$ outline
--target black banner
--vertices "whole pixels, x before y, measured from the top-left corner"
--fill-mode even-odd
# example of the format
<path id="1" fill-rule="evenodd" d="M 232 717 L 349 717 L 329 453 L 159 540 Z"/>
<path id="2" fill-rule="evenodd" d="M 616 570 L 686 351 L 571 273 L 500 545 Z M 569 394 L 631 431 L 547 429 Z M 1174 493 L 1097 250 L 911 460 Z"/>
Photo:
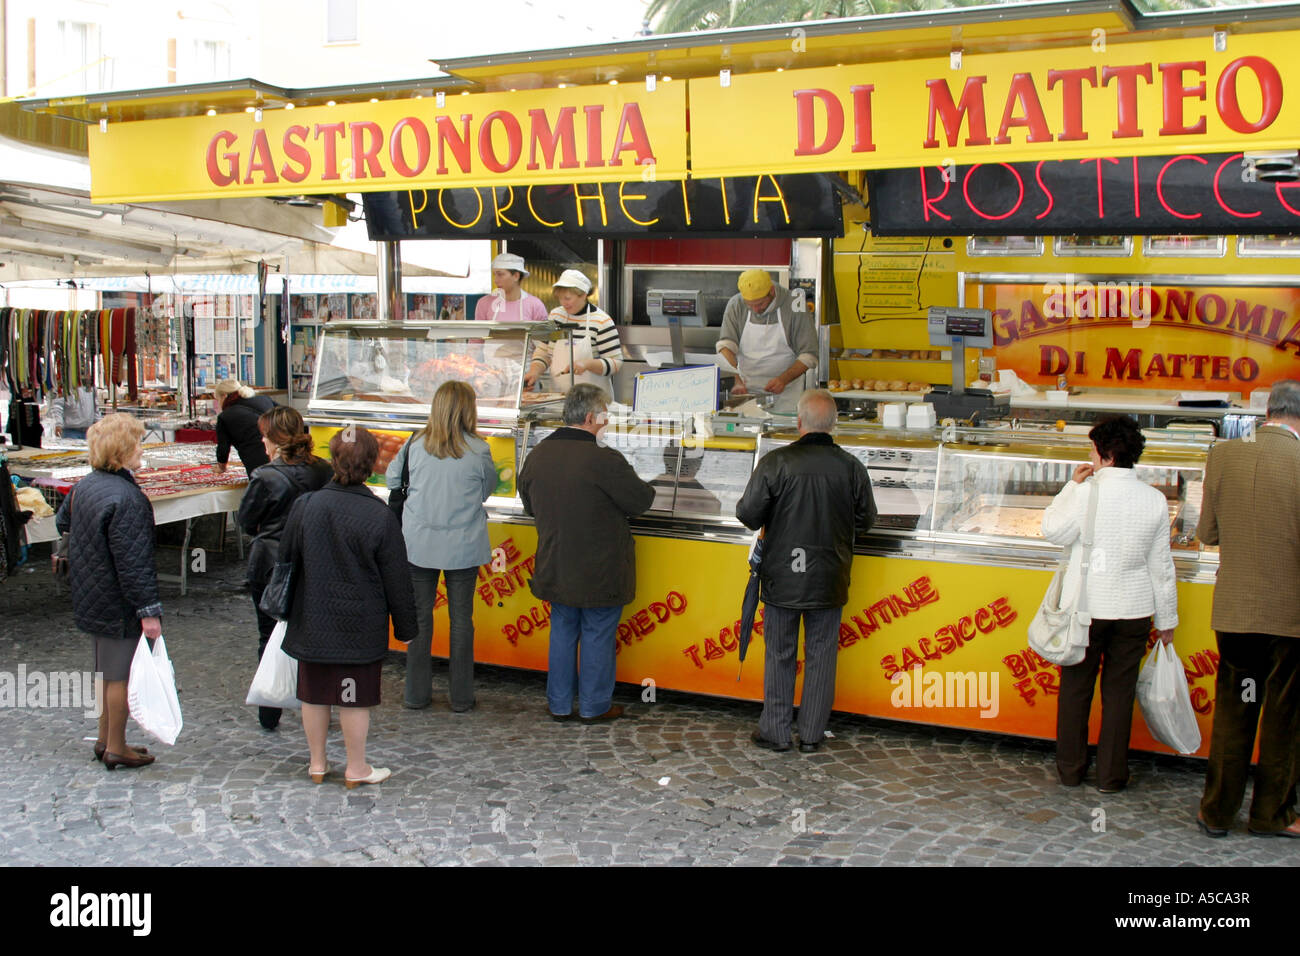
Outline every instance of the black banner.
<path id="1" fill-rule="evenodd" d="M 372 241 L 460 238 L 545 238 L 558 232 L 600 238 L 730 238 L 786 236 L 840 236 L 842 232 L 841 202 L 831 179 L 818 173 L 717 179 L 518 187 L 458 188 L 363 194 L 368 234 Z"/>
<path id="2" fill-rule="evenodd" d="M 877 171 L 868 175 L 872 232 L 882 236 L 965 235 L 1282 234 L 1300 232 L 1300 182 L 1256 182 L 1254 169 L 1244 165 L 1243 154 L 1220 154 L 1040 161 L 1036 163 L 1000 163 Z"/>

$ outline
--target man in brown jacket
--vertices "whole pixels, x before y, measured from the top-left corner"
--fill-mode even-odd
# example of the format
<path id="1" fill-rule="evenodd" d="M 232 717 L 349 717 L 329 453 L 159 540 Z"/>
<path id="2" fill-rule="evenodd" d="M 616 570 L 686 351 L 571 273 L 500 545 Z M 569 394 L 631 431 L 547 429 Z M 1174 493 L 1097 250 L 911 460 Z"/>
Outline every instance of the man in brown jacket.
<path id="1" fill-rule="evenodd" d="M 634 598 L 636 583 L 634 545 L 627 518 L 649 510 L 655 495 L 651 485 L 641 480 L 621 453 L 596 442 L 606 420 L 607 398 L 602 388 L 581 383 L 568 392 L 563 409 L 564 426 L 545 438 L 527 456 L 517 484 L 526 513 L 535 517 L 538 541 L 535 571 L 529 585 L 536 596 L 550 603 L 550 636 L 547 693 L 549 714 L 556 720 L 571 720 L 575 683 L 578 689 L 580 717 L 587 723 L 619 718 L 624 708 L 612 704 L 615 676 L 615 637 L 622 608 Z M 581 646 L 581 672 L 576 659 Z"/>
<path id="2" fill-rule="evenodd" d="M 1207 777 L 1198 823 L 1207 836 L 1226 836 L 1242 803 L 1257 729 L 1259 748 L 1248 827 L 1254 835 L 1300 838 L 1300 824 L 1291 805 L 1300 721 L 1300 549 L 1300 382 L 1285 380 L 1274 385 L 1269 398 L 1268 419 L 1249 437 L 1215 444 L 1207 459 L 1199 537 L 1204 543 L 1221 547 L 1212 616 L 1220 657 Z"/>

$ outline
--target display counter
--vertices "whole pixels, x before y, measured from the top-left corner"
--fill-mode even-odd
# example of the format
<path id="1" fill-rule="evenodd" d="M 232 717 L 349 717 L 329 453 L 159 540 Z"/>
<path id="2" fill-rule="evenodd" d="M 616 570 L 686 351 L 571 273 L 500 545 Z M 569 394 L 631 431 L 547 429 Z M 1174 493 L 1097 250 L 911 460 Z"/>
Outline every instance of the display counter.
<path id="1" fill-rule="evenodd" d="M 1090 451 L 1087 436 L 1036 425 L 909 431 L 843 421 L 836 442 L 867 465 L 880 512 L 874 529 L 857 540 L 850 594 L 841 629 L 836 709 L 887 718 L 1044 738 L 1054 738 L 1059 670 L 1030 651 L 1024 634 L 1062 551 L 1041 537 L 1042 512 Z M 798 437 L 789 427 L 715 414 L 710 438 L 692 433 L 691 423 L 615 414 L 602 436 L 656 491 L 651 510 L 631 522 L 637 549 L 637 593 L 618 626 L 618 680 L 755 701 L 762 699 L 761 618 L 747 667 L 738 666 L 736 629 L 748 570 L 746 555 L 751 534 L 735 519 L 735 508 L 757 460 Z M 560 425 L 556 407 L 506 403 L 480 403 L 481 429 L 491 444 L 502 480 L 487 506 L 494 559 L 480 570 L 475 609 L 476 659 L 485 663 L 545 670 L 549 606 L 528 589 L 536 554 L 536 535 L 514 489 L 513 477 L 536 445 Z M 1198 434 L 1157 433 L 1150 436 L 1137 476 L 1160 490 L 1169 504 L 1181 619 L 1175 643 L 1186 667 L 1207 746 L 1217 654 L 1208 622 L 1217 552 L 1195 539 L 1208 439 Z M 369 396 L 354 404 L 337 397 L 312 405 L 310 422 L 320 452 L 335 431 L 362 421 L 380 432 L 387 456 L 376 468 L 376 483 L 403 440 L 427 419 L 428 402 L 379 403 Z M 435 609 L 434 654 L 447 654 L 446 608 L 441 596 Z M 1134 747 L 1161 751 L 1138 716 L 1134 725 Z M 936 678 L 942 686 L 970 689 L 965 698 L 930 694 L 924 686 Z M 464 349 L 493 345 L 494 330 L 479 327 L 481 343 L 461 342 Z M 424 331 L 412 338 L 444 348 L 450 343 Z"/>

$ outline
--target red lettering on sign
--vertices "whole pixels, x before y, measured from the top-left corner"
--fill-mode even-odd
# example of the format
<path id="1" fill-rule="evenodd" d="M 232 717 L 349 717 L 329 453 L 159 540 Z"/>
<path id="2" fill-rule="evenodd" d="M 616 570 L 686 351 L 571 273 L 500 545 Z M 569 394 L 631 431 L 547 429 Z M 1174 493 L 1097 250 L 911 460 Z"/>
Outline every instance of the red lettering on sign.
<path id="1" fill-rule="evenodd" d="M 240 156 L 239 152 L 223 152 L 222 157 L 226 164 L 223 169 L 218 163 L 217 154 L 218 148 L 232 146 L 237 140 L 236 134 L 226 129 L 214 135 L 208 145 L 206 161 L 206 167 L 209 178 L 215 186 L 227 186 L 238 180 L 238 171 Z"/>
<path id="2" fill-rule="evenodd" d="M 1137 82 L 1139 78 L 1144 79 L 1149 85 L 1152 81 L 1151 63 L 1113 67 L 1103 66 L 1101 76 L 1102 87 L 1109 86 L 1111 78 L 1116 80 L 1117 109 L 1117 126 L 1112 134 L 1112 138 L 1134 138 L 1143 136 L 1143 131 L 1138 125 Z"/>
<path id="3" fill-rule="evenodd" d="M 874 88 L 872 84 L 851 86 L 850 91 L 853 98 L 854 110 L 854 138 L 852 152 L 873 152 L 876 148 L 873 139 L 871 97 Z"/>
<path id="4" fill-rule="evenodd" d="M 575 124 L 576 106 L 566 106 L 561 109 L 553 128 L 548 123 L 545 110 L 539 108 L 529 110 L 530 124 L 530 151 L 527 169 L 534 170 L 541 168 L 537 158 L 539 147 L 542 152 L 542 158 L 547 169 L 556 168 L 555 159 L 557 148 L 560 153 L 559 169 L 577 168 L 578 164 L 576 153 Z"/>
<path id="5" fill-rule="evenodd" d="M 289 182 L 298 183 L 306 179 L 311 169 L 311 156 L 304 144 L 310 132 L 306 126 L 292 125 L 286 129 L 282 139 L 282 147 L 287 161 L 281 166 L 280 176 Z M 290 162 L 298 163 L 297 168 L 291 167 Z"/>
<path id="6" fill-rule="evenodd" d="M 1233 60 L 1221 74 L 1216 85 L 1216 106 L 1221 119 L 1234 132 L 1245 134 L 1259 132 L 1272 124 L 1279 114 L 1283 96 L 1283 83 L 1277 68 L 1269 61 L 1259 56 L 1247 56 Z M 1241 112 L 1237 91 L 1237 75 L 1245 67 L 1253 72 L 1260 87 L 1261 101 L 1261 114 L 1259 119 L 1253 123 L 1245 119 Z"/>
<path id="7" fill-rule="evenodd" d="M 796 140 L 795 155 L 819 155 L 830 151 L 836 147 L 842 137 L 844 121 L 843 110 L 836 96 L 826 89 L 804 89 L 794 91 L 793 95 L 796 101 Z M 815 103 L 821 103 L 826 115 L 826 131 L 821 141 L 816 142 L 816 114 Z"/>
<path id="8" fill-rule="evenodd" d="M 1005 163 L 999 163 L 999 165 L 1009 170 L 1015 178 L 1018 188 L 1018 196 L 1012 208 L 1004 213 L 995 215 L 987 214 L 978 208 L 971 199 L 969 192 L 969 182 L 972 176 L 984 164 L 976 164 L 971 167 L 963 179 L 963 196 L 968 207 L 980 217 L 987 220 L 999 220 L 1007 218 L 1014 214 L 1020 208 L 1024 198 L 1024 183 L 1018 171 L 1012 165 Z"/>
<path id="9" fill-rule="evenodd" d="M 984 146 L 990 144 L 986 126 L 983 91 L 987 76 L 972 76 L 965 80 L 960 102 L 954 105 L 951 92 L 945 79 L 926 80 L 929 91 L 927 138 L 923 143 L 924 149 L 936 148 L 940 145 L 936 135 L 936 118 L 942 122 L 948 147 L 956 146 L 963 122 L 968 123 L 968 133 L 964 146 Z"/>
<path id="10" fill-rule="evenodd" d="M 355 178 L 385 178 L 386 174 L 378 159 L 378 154 L 383 145 L 384 138 L 382 130 L 378 124 L 370 121 L 350 122 L 352 168 Z"/>
<path id="11" fill-rule="evenodd" d="M 929 199 L 926 178 L 927 167 L 920 167 L 918 171 L 920 178 L 923 214 L 925 221 L 929 221 L 931 212 L 947 221 L 951 221 L 952 217 L 937 208 L 937 203 L 943 200 L 948 194 L 951 184 L 950 180 L 943 178 L 943 192 L 933 199 Z M 942 171 L 944 167 L 936 167 Z"/>
<path id="12" fill-rule="evenodd" d="M 1012 126 L 1024 126 L 1028 131 L 1026 143 L 1050 142 L 1052 137 L 1031 73 L 1015 73 L 1009 87 L 998 135 L 993 142 L 999 144 L 1011 143 L 1008 131 Z M 1017 106 L 1021 109 L 1021 116 L 1017 117 L 1014 112 Z"/>
<path id="13" fill-rule="evenodd" d="M 1224 169 L 1231 164 L 1243 158 L 1243 153 L 1237 153 L 1229 156 L 1221 162 L 1216 171 L 1213 183 L 1213 194 L 1220 207 L 1231 215 L 1240 218 L 1251 218 L 1261 216 L 1263 211 L 1241 212 L 1228 205 L 1222 195 L 1220 188 L 1220 178 Z"/>
<path id="14" fill-rule="evenodd" d="M 255 171 L 262 173 L 261 183 L 274 183 L 279 181 L 274 168 L 274 161 L 271 156 L 269 143 L 264 129 L 259 128 L 254 130 L 249 148 L 249 162 L 243 184 L 250 184 L 254 182 L 253 175 Z"/>
<path id="15" fill-rule="evenodd" d="M 1061 141 L 1087 140 L 1088 136 L 1083 127 L 1082 87 L 1085 80 L 1095 89 L 1097 85 L 1097 76 L 1095 67 L 1064 70 L 1049 70 L 1047 88 L 1049 93 L 1059 81 L 1062 87 L 1062 131 L 1056 138 Z"/>
<path id="16" fill-rule="evenodd" d="M 389 142 L 389 151 L 391 160 L 395 169 L 401 176 L 412 177 L 420 175 L 427 165 L 431 155 L 431 142 L 428 130 L 422 121 L 414 117 L 404 117 L 394 125 Z M 413 165 L 407 161 L 403 144 L 402 134 L 408 130 L 412 133 L 416 150 L 416 157 Z"/>
<path id="17" fill-rule="evenodd" d="M 1199 211 L 1191 214 L 1183 213 L 1173 209 L 1165 198 L 1163 191 L 1163 180 L 1166 173 L 1175 163 L 1186 160 L 1190 160 L 1206 166 L 1208 161 L 1198 156 L 1184 154 L 1172 158 L 1163 165 L 1156 179 L 1156 189 L 1157 197 L 1163 208 L 1170 214 L 1179 218 L 1188 220 L 1200 218 L 1203 214 Z"/>
<path id="18" fill-rule="evenodd" d="M 321 176 L 321 180 L 336 180 L 340 178 L 337 155 L 337 142 L 345 136 L 345 125 L 342 121 L 325 124 L 316 124 L 314 128 L 314 138 L 323 140 L 324 158 L 324 170 Z"/>
<path id="19" fill-rule="evenodd" d="M 1159 135 L 1177 135 L 1202 134 L 1206 132 L 1207 124 L 1204 116 L 1190 126 L 1184 122 L 1183 101 L 1191 96 L 1204 101 L 1206 94 L 1205 74 L 1206 66 L 1205 61 L 1160 63 L 1164 123 L 1159 131 Z M 1182 79 L 1184 73 L 1189 71 L 1198 73 L 1202 78 L 1200 83 L 1194 86 L 1184 86 Z"/>

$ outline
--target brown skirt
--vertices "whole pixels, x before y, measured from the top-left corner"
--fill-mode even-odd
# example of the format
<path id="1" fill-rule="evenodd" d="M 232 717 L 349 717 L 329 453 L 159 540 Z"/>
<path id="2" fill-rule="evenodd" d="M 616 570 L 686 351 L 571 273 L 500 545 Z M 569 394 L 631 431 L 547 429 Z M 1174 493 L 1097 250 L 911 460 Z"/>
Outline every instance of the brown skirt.
<path id="1" fill-rule="evenodd" d="M 348 707 L 374 707 L 380 705 L 380 689 L 383 660 L 367 664 L 330 664 L 299 661 L 297 696 L 302 703 L 318 705 Z"/>

